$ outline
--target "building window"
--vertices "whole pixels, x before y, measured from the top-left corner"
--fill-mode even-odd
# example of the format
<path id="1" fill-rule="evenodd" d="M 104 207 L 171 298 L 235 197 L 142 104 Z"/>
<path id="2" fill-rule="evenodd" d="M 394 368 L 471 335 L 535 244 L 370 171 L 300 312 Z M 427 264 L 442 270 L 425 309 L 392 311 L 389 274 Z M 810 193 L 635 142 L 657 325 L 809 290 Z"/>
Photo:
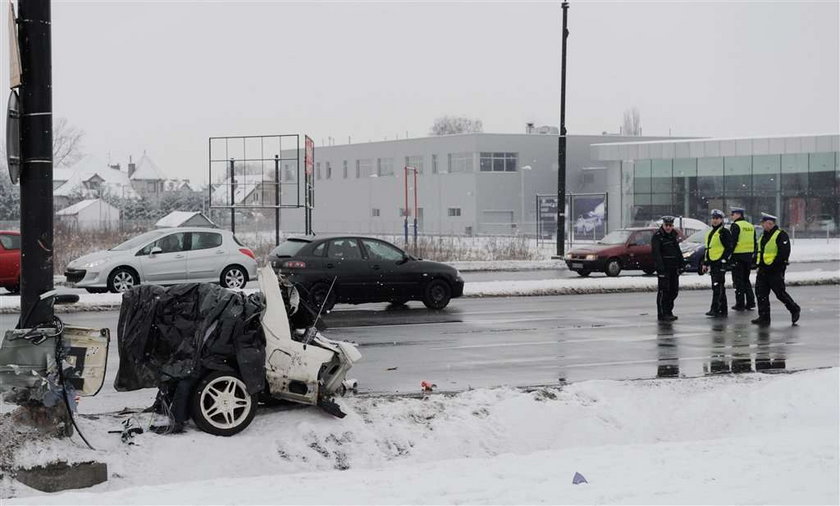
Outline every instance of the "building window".
<path id="1" fill-rule="evenodd" d="M 384 176 L 394 175 L 393 158 L 377 158 L 377 175 L 381 177 Z"/>
<path id="2" fill-rule="evenodd" d="M 326 179 L 331 179 L 332 175 L 331 163 L 330 162 L 326 162 Z"/>
<path id="3" fill-rule="evenodd" d="M 432 169 L 431 169 L 433 174 L 437 174 L 438 172 L 438 158 L 436 154 L 433 154 L 431 164 L 432 162 Z"/>
<path id="4" fill-rule="evenodd" d="M 451 217 L 460 217 L 461 215 L 461 208 L 448 208 L 448 216 Z"/>
<path id="5" fill-rule="evenodd" d="M 380 209 L 378 208 L 372 208 L 371 211 L 371 216 L 374 217 L 380 217 Z"/>
<path id="6" fill-rule="evenodd" d="M 316 162 L 316 177 L 319 181 L 321 178 L 321 164 L 320 162 Z"/>
<path id="7" fill-rule="evenodd" d="M 734 196 L 750 196 L 752 189 L 752 156 L 739 156 L 737 157 L 726 157 L 724 160 L 724 190 L 727 197 Z"/>
<path id="8" fill-rule="evenodd" d="M 454 153 L 452 154 L 448 154 L 448 173 L 470 173 L 474 172 L 473 162 L 474 158 L 473 153 Z"/>
<path id="9" fill-rule="evenodd" d="M 518 153 L 482 152 L 480 155 L 480 172 L 514 172 L 518 169 L 517 165 Z"/>
<path id="10" fill-rule="evenodd" d="M 346 179 L 348 178 L 348 164 L 347 160 L 344 160 L 343 163 L 343 178 Z"/>
<path id="11" fill-rule="evenodd" d="M 416 169 L 418 174 L 423 174 L 424 170 L 423 164 L 424 160 L 422 155 L 418 155 L 414 156 L 405 156 L 405 166 L 412 167 Z"/>
<path id="12" fill-rule="evenodd" d="M 582 183 L 585 185 L 594 183 L 594 174 L 590 172 L 584 172 L 582 176 Z"/>
<path id="13" fill-rule="evenodd" d="M 373 162 L 372 159 L 361 159 L 356 161 L 356 178 L 366 177 L 371 175 L 372 173 Z"/>

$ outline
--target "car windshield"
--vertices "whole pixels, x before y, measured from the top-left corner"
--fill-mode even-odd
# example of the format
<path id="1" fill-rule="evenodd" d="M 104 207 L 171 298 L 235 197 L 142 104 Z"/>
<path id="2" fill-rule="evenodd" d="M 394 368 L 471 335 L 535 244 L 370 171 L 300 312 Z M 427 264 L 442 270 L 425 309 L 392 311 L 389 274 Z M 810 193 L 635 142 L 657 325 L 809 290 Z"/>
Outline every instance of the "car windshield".
<path id="1" fill-rule="evenodd" d="M 692 234 L 685 240 L 686 242 L 703 243 L 705 242 L 705 235 L 708 229 L 703 229 L 705 230 L 700 230 Z"/>
<path id="2" fill-rule="evenodd" d="M 153 230 L 130 239 L 110 249 L 110 251 L 127 251 L 144 245 L 148 242 L 158 238 L 162 235 L 169 232 L 171 230 Z"/>
<path id="3" fill-rule="evenodd" d="M 297 239 L 289 239 L 282 243 L 273 250 L 271 254 L 277 257 L 291 257 L 298 253 L 301 249 L 310 242 Z"/>
<path id="4" fill-rule="evenodd" d="M 626 230 L 616 230 L 611 232 L 598 241 L 596 242 L 599 244 L 614 245 L 621 244 L 625 243 L 632 233 L 632 231 Z"/>

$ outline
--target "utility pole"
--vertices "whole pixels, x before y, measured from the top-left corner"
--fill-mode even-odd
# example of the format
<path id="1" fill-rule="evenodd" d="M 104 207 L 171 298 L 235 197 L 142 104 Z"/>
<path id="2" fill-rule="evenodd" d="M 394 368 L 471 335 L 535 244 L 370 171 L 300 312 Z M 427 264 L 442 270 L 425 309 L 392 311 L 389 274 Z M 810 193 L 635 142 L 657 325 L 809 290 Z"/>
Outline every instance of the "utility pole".
<path id="1" fill-rule="evenodd" d="M 558 174 L 557 197 L 557 214 L 556 225 L 557 223 L 556 257 L 562 258 L 565 251 L 565 201 L 566 187 L 565 183 L 566 175 L 566 137 L 567 133 L 565 125 L 565 105 L 566 83 L 566 50 L 568 33 L 567 24 L 567 17 L 569 4 L 566 0 L 561 3 L 562 13 L 561 85 L 561 104 L 560 131 L 558 151 Z"/>
<path id="2" fill-rule="evenodd" d="M 19 43 L 21 60 L 21 165 L 20 186 L 21 208 L 21 319 L 18 324 L 19 328 L 29 328 L 38 324 L 52 322 L 54 314 L 52 304 L 38 304 L 41 294 L 53 289 L 53 191 L 51 41 L 51 11 L 50 0 L 18 0 Z"/>

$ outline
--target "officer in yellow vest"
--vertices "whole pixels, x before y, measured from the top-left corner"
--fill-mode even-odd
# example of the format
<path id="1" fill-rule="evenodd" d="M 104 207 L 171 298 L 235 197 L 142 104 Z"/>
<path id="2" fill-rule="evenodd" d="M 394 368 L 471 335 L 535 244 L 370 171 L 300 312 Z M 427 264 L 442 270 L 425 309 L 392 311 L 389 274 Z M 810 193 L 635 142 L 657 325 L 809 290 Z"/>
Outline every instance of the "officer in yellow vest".
<path id="1" fill-rule="evenodd" d="M 792 324 L 796 324 L 800 317 L 801 309 L 787 292 L 785 288 L 784 277 L 790 253 L 790 242 L 788 234 L 777 226 L 778 218 L 763 212 L 761 222 L 764 232 L 759 243 L 757 259 L 756 296 L 758 304 L 758 318 L 752 320 L 752 324 L 766 325 L 770 324 L 770 310 L 769 295 L 772 290 L 778 300 L 782 302 L 791 314 Z"/>
<path id="2" fill-rule="evenodd" d="M 752 286 L 750 282 L 750 274 L 751 266 L 755 263 L 756 241 L 755 227 L 744 219 L 744 209 L 739 207 L 732 207 L 730 216 L 732 220 L 730 232 L 734 249 L 731 257 L 732 277 L 735 293 L 736 304 L 730 308 L 737 311 L 751 310 L 755 308 L 755 299 Z"/>
<path id="3" fill-rule="evenodd" d="M 712 298 L 711 309 L 705 315 L 711 317 L 727 317 L 727 302 L 725 290 L 725 275 L 727 263 L 732 252 L 732 245 L 730 232 L 723 225 L 724 212 L 714 208 L 711 213 L 711 229 L 707 232 L 705 242 L 706 246 L 703 264 L 703 272 L 709 272 L 712 280 Z"/>

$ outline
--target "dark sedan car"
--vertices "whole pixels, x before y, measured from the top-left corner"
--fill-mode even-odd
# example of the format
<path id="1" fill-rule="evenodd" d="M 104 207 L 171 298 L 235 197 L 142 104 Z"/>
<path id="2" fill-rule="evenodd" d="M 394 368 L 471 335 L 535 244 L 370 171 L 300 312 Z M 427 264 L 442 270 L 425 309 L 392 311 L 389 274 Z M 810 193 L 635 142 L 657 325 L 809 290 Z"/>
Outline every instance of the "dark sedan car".
<path id="1" fill-rule="evenodd" d="M 609 276 L 617 276 L 623 270 L 641 270 L 647 274 L 653 274 L 655 270 L 651 246 L 651 239 L 657 228 L 653 227 L 617 229 L 593 244 L 574 248 L 566 254 L 565 261 L 569 269 L 584 277 L 593 272 L 604 272 Z M 680 231 L 676 230 L 679 236 L 684 237 Z"/>
<path id="2" fill-rule="evenodd" d="M 429 309 L 441 309 L 447 306 L 451 298 L 460 297 L 463 293 L 464 282 L 457 269 L 444 264 L 415 258 L 388 242 L 376 238 L 348 236 L 317 237 L 289 237 L 269 254 L 269 260 L 275 271 L 284 275 L 299 288 L 300 293 L 316 308 L 323 306 L 325 311 L 331 309 L 335 303 L 359 304 L 373 302 L 387 302 L 402 304 L 410 300 L 421 300 Z"/>

